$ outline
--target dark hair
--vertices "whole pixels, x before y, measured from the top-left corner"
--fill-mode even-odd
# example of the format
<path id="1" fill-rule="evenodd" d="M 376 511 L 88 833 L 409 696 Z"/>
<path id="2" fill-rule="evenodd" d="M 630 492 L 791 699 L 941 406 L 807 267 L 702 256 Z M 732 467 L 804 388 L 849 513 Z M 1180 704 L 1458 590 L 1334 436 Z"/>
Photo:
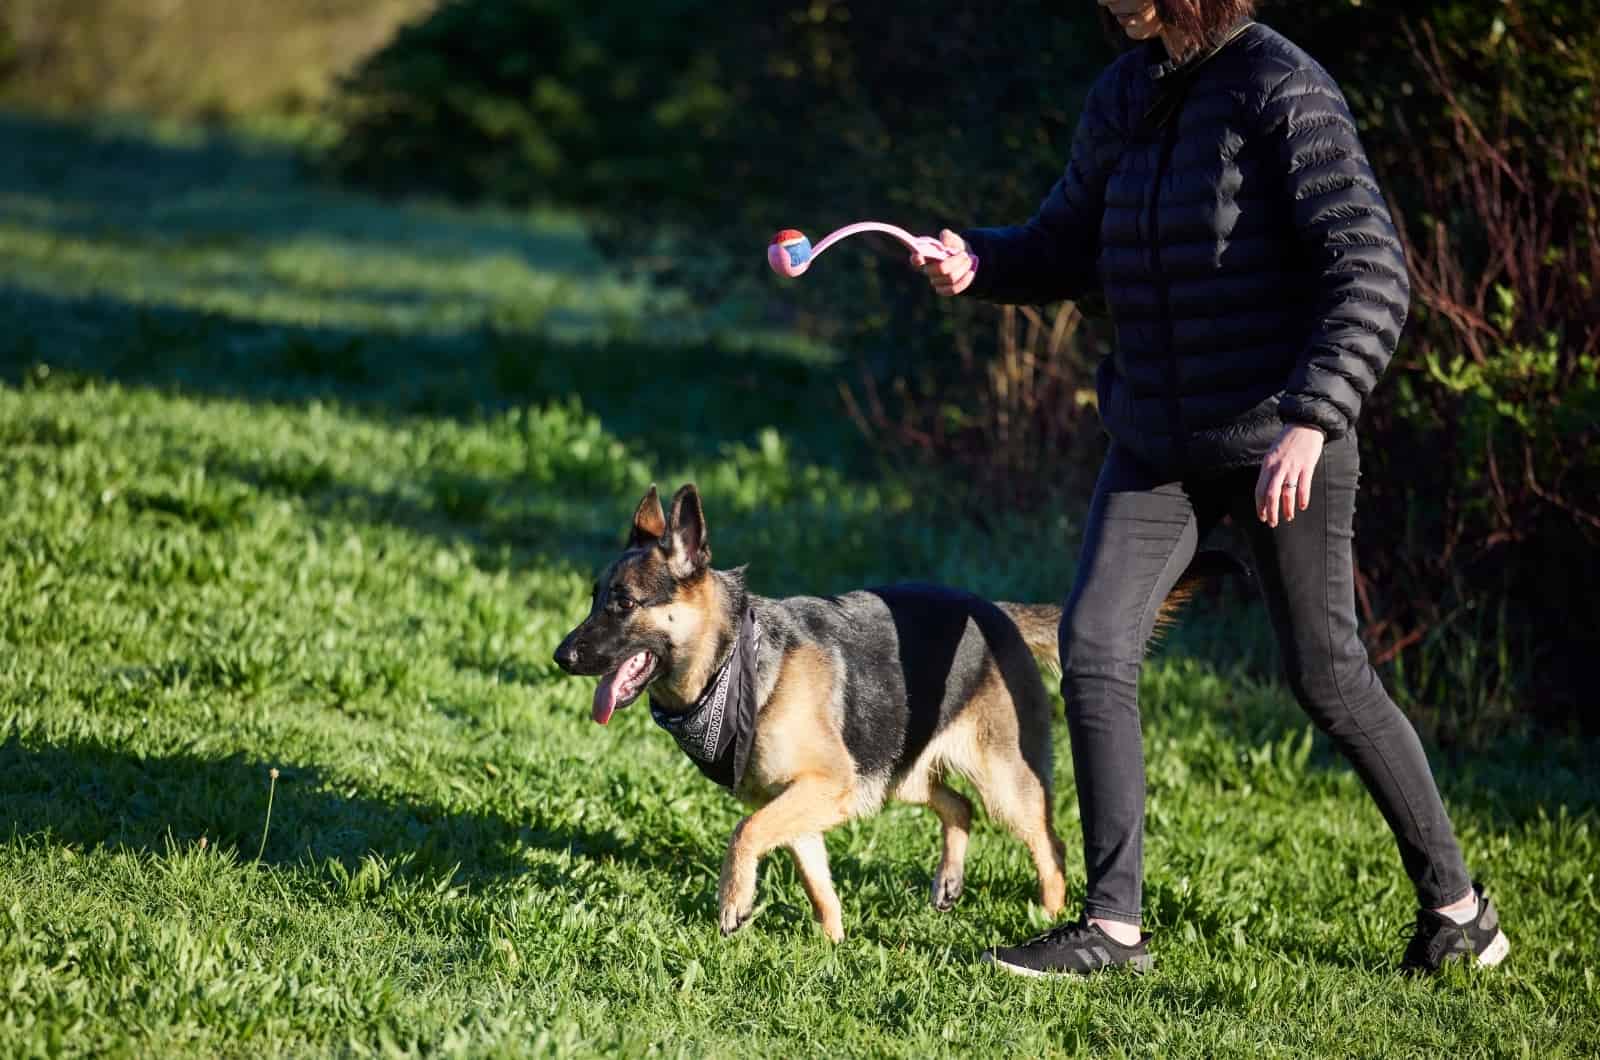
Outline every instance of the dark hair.
<path id="1" fill-rule="evenodd" d="M 1185 36 L 1205 47 L 1214 44 L 1239 21 L 1253 15 L 1257 0 L 1154 0 L 1157 13 L 1163 25 L 1177 29 Z M 1120 44 L 1127 45 L 1127 40 L 1119 22 L 1109 11 L 1102 7 L 1099 11 L 1102 23 L 1108 35 Z"/>

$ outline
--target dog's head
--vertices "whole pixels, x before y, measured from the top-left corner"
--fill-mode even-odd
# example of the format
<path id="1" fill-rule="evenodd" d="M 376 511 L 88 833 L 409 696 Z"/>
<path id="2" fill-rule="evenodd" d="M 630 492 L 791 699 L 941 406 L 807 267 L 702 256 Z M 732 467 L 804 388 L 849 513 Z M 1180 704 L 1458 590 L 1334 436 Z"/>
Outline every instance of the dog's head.
<path id="1" fill-rule="evenodd" d="M 654 681 L 685 666 L 714 620 L 706 526 L 700 497 L 693 483 L 683 486 L 673 498 L 669 520 L 653 484 L 637 506 L 625 549 L 595 582 L 590 613 L 564 640 L 555 652 L 555 662 L 570 675 L 600 675 L 593 706 L 593 720 L 605 725 L 616 709 L 629 705 Z"/>

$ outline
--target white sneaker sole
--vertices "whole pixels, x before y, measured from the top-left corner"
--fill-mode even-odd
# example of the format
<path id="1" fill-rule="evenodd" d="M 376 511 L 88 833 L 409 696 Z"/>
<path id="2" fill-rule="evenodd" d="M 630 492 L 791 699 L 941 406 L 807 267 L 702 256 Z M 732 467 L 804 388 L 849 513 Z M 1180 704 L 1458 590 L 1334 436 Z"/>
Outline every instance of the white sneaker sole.
<path id="1" fill-rule="evenodd" d="M 1501 963 L 1509 953 L 1509 942 L 1503 931 L 1499 931 L 1484 951 L 1477 956 L 1476 965 L 1482 967 L 1493 967 Z"/>
<path id="2" fill-rule="evenodd" d="M 1049 972 L 1011 964 L 996 957 L 990 952 L 986 952 L 981 956 L 981 961 L 993 967 L 1011 974 L 1025 977 L 1070 980 L 1084 980 L 1101 972 L 1125 969 L 1133 974 L 1147 974 L 1153 970 L 1153 958 L 1147 954 L 1132 959 L 1124 964 L 1108 966 L 1093 973 L 1073 972 L 1069 971 Z"/>
<path id="3" fill-rule="evenodd" d="M 985 953 L 982 958 L 983 962 L 995 968 L 1014 975 L 1033 978 L 1048 978 L 1081 979 L 1087 977 L 1068 973 L 1051 973 L 1010 964 L 996 958 L 991 954 Z"/>

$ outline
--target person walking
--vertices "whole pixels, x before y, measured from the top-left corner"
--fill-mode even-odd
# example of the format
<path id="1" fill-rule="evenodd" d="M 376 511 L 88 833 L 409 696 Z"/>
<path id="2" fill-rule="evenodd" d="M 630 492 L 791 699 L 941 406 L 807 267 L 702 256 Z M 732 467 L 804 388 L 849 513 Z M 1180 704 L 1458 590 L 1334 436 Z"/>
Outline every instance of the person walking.
<path id="1" fill-rule="evenodd" d="M 1087 883 L 1082 919 L 984 956 L 1006 971 L 1082 976 L 1115 967 L 1150 968 L 1149 937 L 1141 931 L 1144 779 L 1136 681 L 1158 607 L 1211 527 L 1227 515 L 1246 530 L 1290 688 L 1299 704 L 1355 768 L 1393 832 L 1420 906 L 1401 968 L 1430 973 L 1456 957 L 1496 965 L 1509 949 L 1493 905 L 1468 873 L 1418 735 L 1384 689 L 1357 634 L 1351 533 L 1359 474 L 1356 423 L 1396 346 L 1410 302 L 1402 247 L 1345 99 L 1329 74 L 1293 42 L 1253 18 L 1252 0 L 1098 0 L 1105 22 L 1134 43 L 1101 74 L 1088 94 L 1064 174 L 1026 224 L 940 233 L 952 256 L 938 261 L 912 255 L 937 293 L 1011 304 L 1051 302 L 1103 290 L 1115 325 L 1115 345 L 1097 371 L 1098 408 L 1111 442 L 1092 496 L 1076 577 L 1061 622 L 1062 683 L 1078 790 Z"/>

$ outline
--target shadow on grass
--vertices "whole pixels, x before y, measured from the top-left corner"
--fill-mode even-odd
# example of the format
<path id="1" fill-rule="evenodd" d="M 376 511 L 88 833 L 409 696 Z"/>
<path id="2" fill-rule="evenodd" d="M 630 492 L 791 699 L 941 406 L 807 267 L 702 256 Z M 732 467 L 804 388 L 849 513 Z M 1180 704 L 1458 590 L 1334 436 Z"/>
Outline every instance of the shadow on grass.
<path id="1" fill-rule="evenodd" d="M 234 848 L 240 861 L 251 861 L 260 845 L 269 788 L 268 763 L 237 754 L 217 758 L 187 753 L 148 755 L 86 741 L 41 745 L 25 744 L 14 733 L 0 748 L 0 835 L 49 837 L 52 842 L 80 849 L 102 848 L 162 856 L 175 844 L 190 844 L 203 836 L 218 849 Z M 651 866 L 670 864 L 679 853 L 580 827 L 547 828 L 518 823 L 496 813 L 452 809 L 402 797 L 389 799 L 332 790 L 332 782 L 311 764 L 276 763 L 280 771 L 262 863 L 273 865 L 319 864 L 331 857 L 353 870 L 369 852 L 433 876 L 478 883 L 523 876 L 552 888 L 565 882 L 554 867 L 526 857 L 528 851 L 572 852 L 573 856 Z"/>
<path id="2" fill-rule="evenodd" d="M 654 874 L 676 874 L 686 861 L 705 864 L 712 880 L 704 891 L 688 889 L 673 901 L 685 923 L 715 925 L 715 868 L 722 858 L 721 846 L 687 849 L 645 835 L 633 840 L 583 826 L 520 823 L 496 812 L 450 808 L 403 796 L 377 797 L 332 781 L 314 764 L 281 762 L 261 864 L 277 867 L 320 866 L 331 858 L 352 873 L 369 854 L 428 878 L 480 885 L 522 879 L 548 889 L 566 888 L 575 882 L 547 858 L 529 857 L 534 851 L 569 855 L 580 860 L 623 863 Z M 266 823 L 270 763 L 238 753 L 217 757 L 183 752 L 148 755 L 91 741 L 23 742 L 14 731 L 0 747 L 0 836 L 39 839 L 82 852 L 105 849 L 161 858 L 204 837 L 215 850 L 232 849 L 240 862 L 253 861 Z M 846 905 L 854 894 L 909 889 L 924 897 L 937 849 L 937 826 L 929 817 L 927 858 L 915 863 L 862 865 L 849 855 L 836 857 L 832 871 Z M 762 918 L 769 928 L 810 930 L 813 913 L 786 855 L 778 850 L 762 861 Z M 1033 896 L 1027 880 L 1002 881 L 1021 909 Z M 907 940 L 878 934 L 862 922 L 857 933 L 891 945 Z"/>
<path id="3" fill-rule="evenodd" d="M 529 228 L 516 214 L 397 208 L 373 198 L 316 187 L 292 149 L 276 145 L 248 143 L 222 133 L 194 131 L 161 139 L 130 124 L 65 121 L 0 109 L 0 224 L 41 225 L 59 236 L 101 236 L 110 233 L 132 241 L 218 241 L 320 238 L 375 250 L 460 258 L 506 255 L 559 268 L 582 278 L 600 269 L 576 225 L 554 231 Z"/>

